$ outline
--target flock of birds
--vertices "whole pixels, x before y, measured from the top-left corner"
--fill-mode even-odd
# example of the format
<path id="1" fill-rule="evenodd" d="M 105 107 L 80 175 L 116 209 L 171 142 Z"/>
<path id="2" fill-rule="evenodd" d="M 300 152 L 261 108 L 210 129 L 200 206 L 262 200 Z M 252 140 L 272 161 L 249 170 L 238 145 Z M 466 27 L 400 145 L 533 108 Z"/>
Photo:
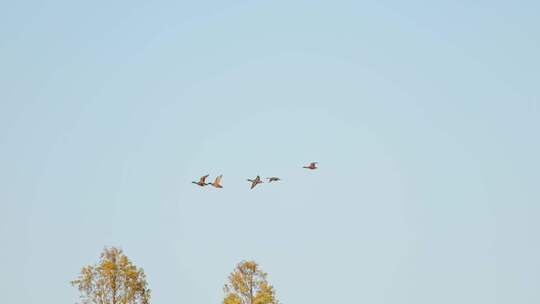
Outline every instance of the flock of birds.
<path id="1" fill-rule="evenodd" d="M 208 174 L 201 177 L 200 177 L 199 181 L 193 181 L 192 183 L 202 187 L 209 185 L 210 185 L 216 188 L 224 188 L 221 184 L 221 182 L 223 175 L 220 175 L 215 178 L 214 182 L 208 183 L 206 183 L 206 179 L 207 179 L 209 175 Z M 251 188 L 249 189 L 252 189 L 259 184 L 263 183 L 262 178 L 258 175 L 253 179 L 247 179 L 248 182 L 251 182 Z M 312 162 L 308 165 L 302 167 L 310 170 L 314 170 L 318 168 L 317 166 L 318 162 Z M 282 180 L 278 177 L 272 176 L 274 177 L 267 177 L 268 183 L 276 182 Z"/>

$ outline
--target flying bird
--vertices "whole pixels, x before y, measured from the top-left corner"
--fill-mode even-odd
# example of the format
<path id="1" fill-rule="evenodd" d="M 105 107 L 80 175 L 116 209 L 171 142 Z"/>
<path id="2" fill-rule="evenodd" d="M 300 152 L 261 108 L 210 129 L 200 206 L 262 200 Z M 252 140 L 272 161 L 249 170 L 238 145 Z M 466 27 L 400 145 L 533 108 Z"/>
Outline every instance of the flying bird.
<path id="1" fill-rule="evenodd" d="M 209 184 L 205 182 L 206 179 L 209 175 L 208 174 L 199 178 L 201 179 L 197 182 L 193 181 L 192 183 L 193 183 L 202 187 L 207 185 Z"/>
<path id="2" fill-rule="evenodd" d="M 221 184 L 221 180 L 223 176 L 224 175 L 220 175 L 215 178 L 214 182 L 209 184 L 210 185 L 214 186 L 216 188 L 223 188 L 223 186 Z"/>
<path id="3" fill-rule="evenodd" d="M 310 170 L 314 170 L 318 168 L 317 166 L 318 162 L 312 162 L 307 166 L 303 166 L 303 168 L 310 169 Z"/>
<path id="4" fill-rule="evenodd" d="M 257 184 L 264 183 L 261 180 L 259 175 L 257 175 L 255 179 L 251 180 L 253 179 L 248 179 L 246 180 L 252 183 L 251 185 L 251 188 L 249 189 L 253 189 Z"/>
<path id="5" fill-rule="evenodd" d="M 278 177 L 267 177 L 269 178 L 265 178 L 267 179 L 269 183 L 276 181 L 278 181 L 282 180 Z"/>

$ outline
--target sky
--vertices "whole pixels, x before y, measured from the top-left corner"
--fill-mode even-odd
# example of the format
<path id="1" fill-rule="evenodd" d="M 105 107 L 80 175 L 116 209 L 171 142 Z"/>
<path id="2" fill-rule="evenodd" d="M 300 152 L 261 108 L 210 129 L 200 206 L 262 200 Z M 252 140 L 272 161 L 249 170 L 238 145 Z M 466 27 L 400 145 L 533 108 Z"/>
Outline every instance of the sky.
<path id="1" fill-rule="evenodd" d="M 105 246 L 120 246 L 131 260 L 145 270 L 154 303 L 220 303 L 227 276 L 241 260 L 256 260 L 267 273 L 281 303 L 368 303 L 373 304 L 536 303 L 540 302 L 540 187 L 540 56 L 540 5 L 535 1 L 28 1 L 0 2 L 0 283 L 3 303 L 76 303 L 79 293 L 69 283 L 85 265 L 96 263 Z M 223 189 L 200 188 L 190 182 L 205 174 L 223 175 Z M 251 192 L 247 178 L 281 176 L 282 182 L 260 185 Z M 318 161 L 321 167 L 313 172 L 301 168 L 310 161 Z"/>

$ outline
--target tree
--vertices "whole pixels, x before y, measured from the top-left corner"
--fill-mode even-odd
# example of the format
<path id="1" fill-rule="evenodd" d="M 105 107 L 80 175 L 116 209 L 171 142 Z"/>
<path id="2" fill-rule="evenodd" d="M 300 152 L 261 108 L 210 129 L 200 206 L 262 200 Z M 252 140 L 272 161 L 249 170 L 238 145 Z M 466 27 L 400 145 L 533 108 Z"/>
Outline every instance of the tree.
<path id="1" fill-rule="evenodd" d="M 71 284 L 77 287 L 81 294 L 81 304 L 148 304 L 150 299 L 150 291 L 147 287 L 146 277 L 142 268 L 137 268 L 123 253 L 121 249 L 113 247 L 111 248 L 105 248 L 100 257 L 99 263 L 83 267 L 78 278 L 72 281 Z"/>
<path id="2" fill-rule="evenodd" d="M 238 264 L 233 272 L 228 276 L 228 282 L 224 287 L 225 296 L 222 304 L 278 304 L 273 286 L 266 281 L 267 274 L 261 270 L 256 262 L 252 261 L 243 261 Z"/>

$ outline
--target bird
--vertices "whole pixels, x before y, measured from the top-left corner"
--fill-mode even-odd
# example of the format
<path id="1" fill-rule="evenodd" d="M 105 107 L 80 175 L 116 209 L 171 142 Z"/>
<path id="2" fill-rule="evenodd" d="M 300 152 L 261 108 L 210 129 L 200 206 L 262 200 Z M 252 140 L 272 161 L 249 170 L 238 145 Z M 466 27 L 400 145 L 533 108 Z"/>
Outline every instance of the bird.
<path id="1" fill-rule="evenodd" d="M 223 176 L 224 175 L 220 175 L 216 177 L 213 183 L 210 183 L 210 185 L 214 186 L 216 188 L 223 188 L 223 186 L 221 184 L 221 180 Z"/>
<path id="2" fill-rule="evenodd" d="M 197 185 L 202 187 L 207 185 L 209 184 L 205 182 L 206 178 L 210 175 L 207 174 L 207 175 L 202 176 L 198 182 L 193 181 L 191 182 Z"/>
<path id="3" fill-rule="evenodd" d="M 303 168 L 310 169 L 310 170 L 314 170 L 318 168 L 317 166 L 318 162 L 312 162 L 307 166 L 303 166 Z"/>
<path id="4" fill-rule="evenodd" d="M 267 179 L 269 183 L 276 181 L 278 181 L 282 180 L 278 177 L 267 177 L 269 178 L 265 178 Z"/>
<path id="5" fill-rule="evenodd" d="M 253 189 L 257 184 L 264 183 L 261 180 L 259 175 L 257 175 L 255 179 L 251 180 L 253 179 L 248 179 L 246 180 L 252 183 L 251 185 L 251 188 L 249 189 Z"/>

